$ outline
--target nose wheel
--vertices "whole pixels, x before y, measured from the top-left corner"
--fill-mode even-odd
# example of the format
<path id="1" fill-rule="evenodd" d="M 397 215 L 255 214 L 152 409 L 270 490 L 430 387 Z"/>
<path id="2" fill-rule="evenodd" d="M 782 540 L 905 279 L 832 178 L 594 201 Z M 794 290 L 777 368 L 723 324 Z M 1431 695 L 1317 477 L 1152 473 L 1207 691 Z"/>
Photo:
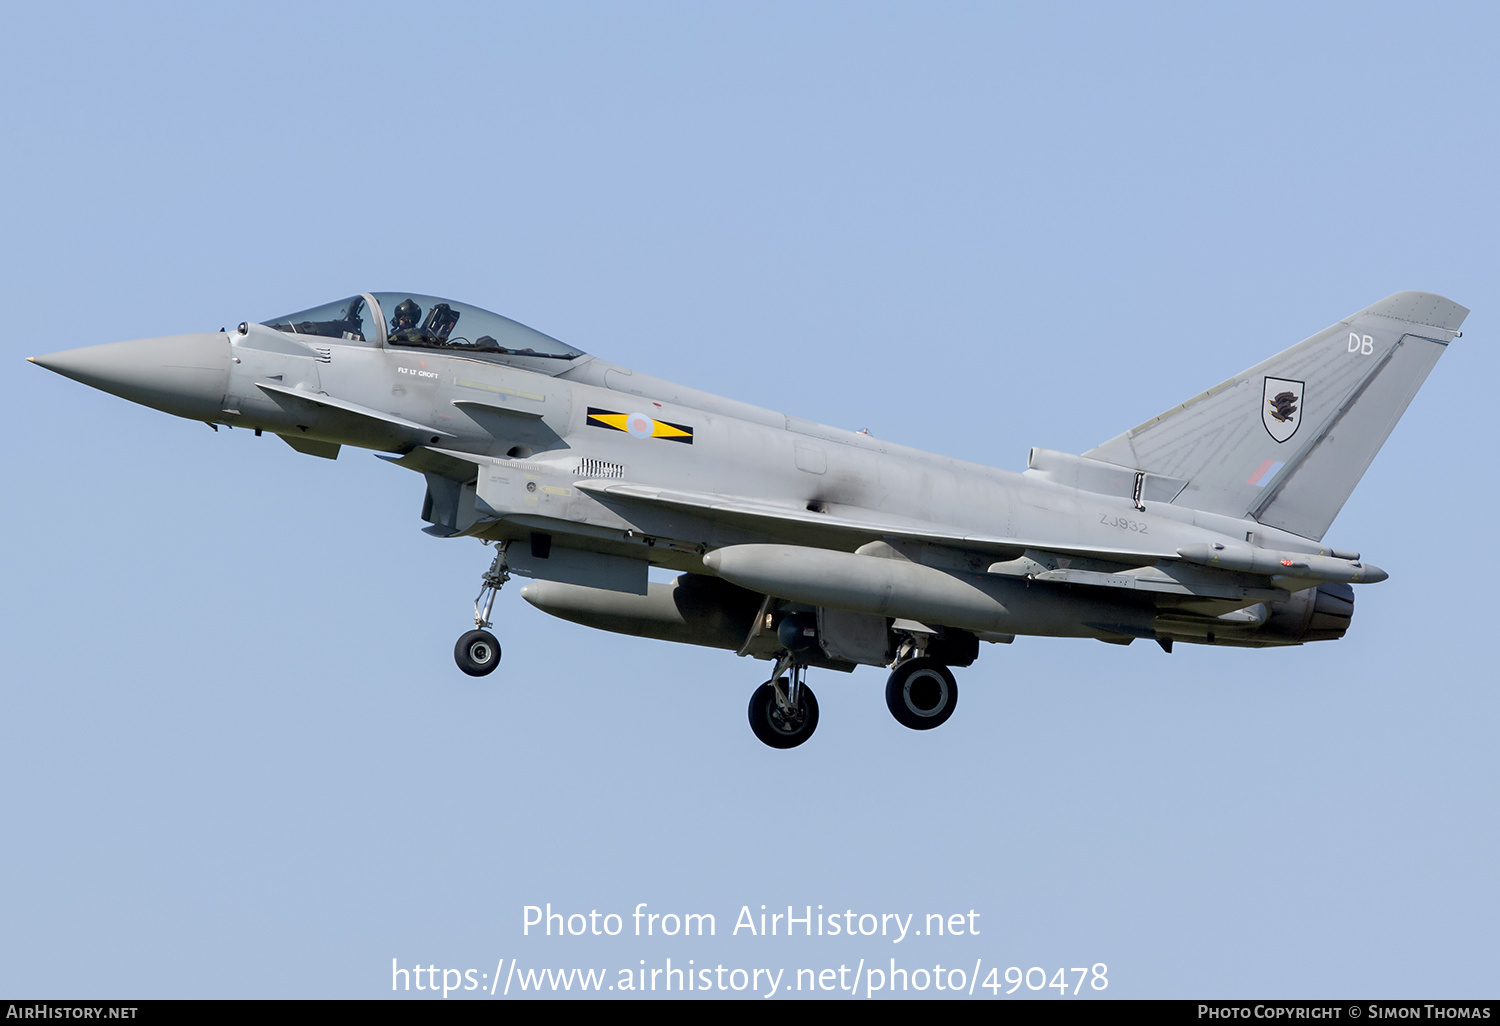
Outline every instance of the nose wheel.
<path id="1" fill-rule="evenodd" d="M 455 644 L 454 659 L 459 669 L 466 674 L 476 677 L 489 675 L 498 667 L 502 652 L 499 642 L 489 630 L 494 602 L 502 586 L 509 578 L 504 543 L 497 545 L 496 554 L 488 571 L 483 574 L 481 589 L 475 600 L 475 629 L 464 633 Z"/>
<path id="2" fill-rule="evenodd" d="M 502 653 L 500 644 L 493 634 L 483 629 L 477 629 L 465 633 L 457 641 L 454 651 L 454 657 L 459 669 L 468 675 L 478 677 L 488 675 L 498 667 Z"/>
<path id="3" fill-rule="evenodd" d="M 771 680 L 761 685 L 752 693 L 748 710 L 749 723 L 755 736 L 767 746 L 778 749 L 789 749 L 800 745 L 809 739 L 816 728 L 818 720 L 818 706 L 814 695 L 804 682 L 805 668 L 792 662 L 788 655 L 778 662 L 776 673 Z"/>

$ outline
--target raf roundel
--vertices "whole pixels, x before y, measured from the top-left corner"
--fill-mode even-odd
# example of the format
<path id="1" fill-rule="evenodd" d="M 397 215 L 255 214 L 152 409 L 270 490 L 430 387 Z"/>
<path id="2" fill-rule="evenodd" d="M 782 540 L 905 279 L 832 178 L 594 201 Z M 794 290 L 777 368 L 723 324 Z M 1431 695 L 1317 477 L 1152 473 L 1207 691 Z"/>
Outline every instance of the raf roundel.
<path id="1" fill-rule="evenodd" d="M 644 413 L 634 412 L 628 414 L 592 407 L 588 407 L 586 423 L 591 426 L 624 432 L 637 439 L 661 439 L 688 444 L 693 443 L 693 430 L 691 426 L 671 423 L 655 419 Z"/>

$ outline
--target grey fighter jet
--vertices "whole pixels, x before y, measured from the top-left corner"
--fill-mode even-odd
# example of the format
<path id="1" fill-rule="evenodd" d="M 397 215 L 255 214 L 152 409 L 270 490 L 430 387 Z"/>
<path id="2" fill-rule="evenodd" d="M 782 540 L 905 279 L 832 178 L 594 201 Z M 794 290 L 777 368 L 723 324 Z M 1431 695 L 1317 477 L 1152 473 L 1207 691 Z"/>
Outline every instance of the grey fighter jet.
<path id="1" fill-rule="evenodd" d="M 1437 294 L 1398 292 L 1081 455 L 1033 448 L 1022 474 L 967 463 L 705 393 L 612 365 L 512 320 L 454 300 L 380 291 L 226 331 L 118 342 L 33 358 L 36 364 L 110 393 L 185 418 L 277 434 L 299 453 L 334 459 L 345 445 L 367 448 L 426 479 L 421 516 L 433 537 L 476 537 L 495 548 L 475 603 L 474 628 L 459 638 L 454 655 L 462 672 L 481 677 L 497 668 L 502 648 L 489 630 L 496 593 L 512 574 L 530 578 L 521 595 L 546 613 L 609 631 L 730 650 L 775 664 L 749 701 L 750 727 L 766 745 L 790 749 L 811 737 L 819 716 L 806 668 L 890 667 L 885 700 L 897 721 L 918 731 L 942 725 L 957 708 L 953 668 L 973 664 L 982 642 L 1010 643 L 1017 635 L 1084 637 L 1121 645 L 1148 638 L 1170 653 L 1175 642 L 1262 648 L 1341 638 L 1351 622 L 1354 585 L 1388 576 L 1353 552 L 1323 546 L 1325 532 L 1469 311 Z M 671 584 L 647 581 L 652 564 L 682 573 Z"/>

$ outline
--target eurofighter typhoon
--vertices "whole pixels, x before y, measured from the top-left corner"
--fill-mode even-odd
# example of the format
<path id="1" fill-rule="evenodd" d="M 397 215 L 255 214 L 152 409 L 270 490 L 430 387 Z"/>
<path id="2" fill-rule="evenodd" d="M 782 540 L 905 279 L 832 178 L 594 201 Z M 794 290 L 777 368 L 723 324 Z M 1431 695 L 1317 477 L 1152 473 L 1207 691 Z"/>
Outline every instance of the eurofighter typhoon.
<path id="1" fill-rule="evenodd" d="M 475 603 L 474 628 L 459 637 L 454 656 L 462 672 L 481 677 L 497 669 L 502 649 L 489 629 L 496 593 L 513 574 L 530 579 L 521 596 L 549 614 L 608 631 L 724 649 L 775 664 L 748 704 L 751 729 L 768 746 L 791 749 L 813 735 L 819 713 L 806 668 L 890 667 L 885 702 L 899 723 L 919 731 L 943 725 L 958 705 L 954 668 L 972 665 L 983 642 L 1011 643 L 1017 635 L 1089 638 L 1120 645 L 1147 638 L 1169 653 L 1177 642 L 1255 648 L 1340 639 L 1351 624 L 1354 585 L 1388 577 L 1356 552 L 1323 546 L 1325 532 L 1469 311 L 1446 298 L 1422 292 L 1396 293 L 1081 455 L 1033 448 L 1021 474 L 951 459 L 702 392 L 613 365 L 509 319 L 453 300 L 382 291 L 223 331 L 118 342 L 31 358 L 40 367 L 179 417 L 277 434 L 299 453 L 334 459 L 343 445 L 366 448 L 425 478 L 424 531 L 439 538 L 474 537 L 495 548 Z M 670 584 L 647 581 L 651 565 L 681 572 Z"/>

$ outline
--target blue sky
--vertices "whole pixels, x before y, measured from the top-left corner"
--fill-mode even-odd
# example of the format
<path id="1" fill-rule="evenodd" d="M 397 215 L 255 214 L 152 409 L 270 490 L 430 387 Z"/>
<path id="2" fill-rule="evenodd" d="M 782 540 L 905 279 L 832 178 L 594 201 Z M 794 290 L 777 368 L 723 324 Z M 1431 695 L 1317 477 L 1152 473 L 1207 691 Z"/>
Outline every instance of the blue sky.
<path id="1" fill-rule="evenodd" d="M 1497 113 L 1496 16 L 1488 5 L 1117 5 L 659 4 L 39 5 L 11 12 L 0 174 L 0 408 L 8 433 L 0 626 L 6 737 L 0 753 L 0 994 L 66 997 L 382 997 L 392 961 L 465 969 L 703 963 L 821 968 L 855 961 L 1109 968 L 1109 997 L 1471 996 L 1495 991 L 1497 713 L 1492 647 Z M 805 748 L 772 753 L 749 734 L 743 707 L 767 668 L 723 653 L 601 634 L 543 616 L 509 587 L 496 607 L 505 663 L 481 682 L 459 675 L 449 656 L 489 553 L 420 534 L 421 479 L 357 451 L 327 463 L 265 439 L 172 419 L 25 365 L 33 353 L 253 321 L 372 288 L 441 294 L 501 312 L 612 362 L 800 416 L 1019 471 L 1030 445 L 1080 452 L 1396 290 L 1425 288 L 1474 311 L 1328 535 L 1392 573 L 1359 595 L 1345 640 L 1272 653 L 1019 638 L 960 673 L 961 708 L 939 732 L 905 731 L 884 710 L 881 671 L 812 674 L 822 723 Z M 905 940 L 728 936 L 741 906 L 908 914 L 979 911 L 981 935 Z M 720 935 L 705 939 L 523 937 L 523 906 L 714 913 Z"/>

